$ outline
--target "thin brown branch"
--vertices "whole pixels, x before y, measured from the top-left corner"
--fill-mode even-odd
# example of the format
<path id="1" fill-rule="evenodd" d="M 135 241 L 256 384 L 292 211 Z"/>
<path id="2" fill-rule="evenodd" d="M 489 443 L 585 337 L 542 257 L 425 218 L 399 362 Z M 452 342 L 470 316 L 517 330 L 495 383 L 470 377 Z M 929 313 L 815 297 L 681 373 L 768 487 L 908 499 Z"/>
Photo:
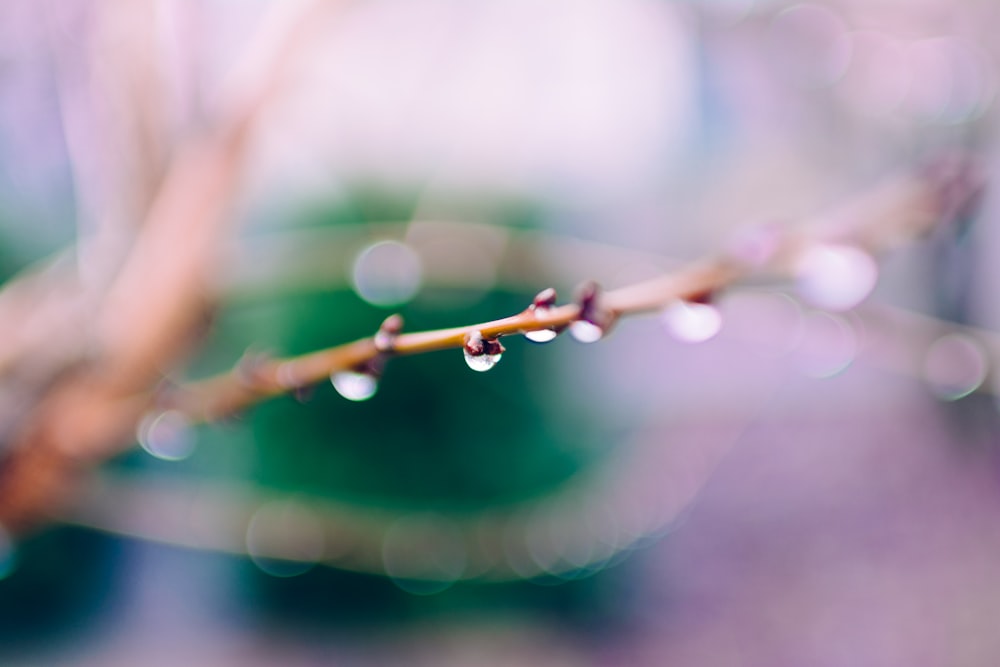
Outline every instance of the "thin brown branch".
<path id="1" fill-rule="evenodd" d="M 658 310 L 678 300 L 698 300 L 755 277 L 789 277 L 806 251 L 823 243 L 849 244 L 874 255 L 928 232 L 978 195 L 981 184 L 970 161 L 947 158 L 917 173 L 888 184 L 810 226 L 758 230 L 758 238 L 748 240 L 753 249 L 738 243 L 725 253 L 693 263 L 656 278 L 593 296 L 604 329 L 628 315 Z M 182 387 L 164 401 L 172 408 L 182 410 L 195 420 L 211 421 L 243 409 L 258 401 L 317 383 L 338 372 L 364 368 L 387 351 L 378 349 L 374 336 L 293 358 L 256 361 L 250 370 L 245 365 L 225 374 Z M 468 337 L 476 332 L 486 340 L 547 329 L 560 331 L 581 319 L 594 319 L 580 302 L 549 308 L 527 308 L 518 314 L 492 321 L 445 329 L 397 335 L 388 354 L 402 356 L 463 347 Z"/>

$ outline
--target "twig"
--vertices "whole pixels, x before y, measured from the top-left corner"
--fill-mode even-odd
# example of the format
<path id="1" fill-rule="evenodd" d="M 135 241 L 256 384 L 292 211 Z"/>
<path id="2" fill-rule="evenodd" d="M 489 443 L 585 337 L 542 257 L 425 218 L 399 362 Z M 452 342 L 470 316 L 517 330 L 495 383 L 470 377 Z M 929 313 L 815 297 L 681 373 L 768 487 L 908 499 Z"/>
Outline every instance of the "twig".
<path id="1" fill-rule="evenodd" d="M 529 307 L 515 315 L 481 324 L 395 335 L 390 349 L 380 349 L 374 336 L 289 359 L 255 360 L 251 366 L 244 364 L 230 372 L 184 386 L 159 399 L 160 407 L 181 410 L 193 420 L 210 421 L 224 417 L 266 398 L 290 392 L 321 381 L 340 371 L 364 370 L 379 358 L 423 353 L 466 346 L 469 336 L 477 335 L 486 340 L 544 330 L 560 331 L 581 320 L 589 320 L 606 330 L 624 316 L 659 310 L 678 300 L 702 300 L 735 284 L 756 277 L 772 278 L 793 276 L 806 251 L 826 243 L 848 244 L 872 254 L 879 254 L 903 242 L 929 232 L 938 223 L 951 218 L 978 196 L 982 186 L 974 164 L 967 159 L 947 157 L 910 176 L 884 186 L 842 210 L 831 213 L 809 228 L 766 227 L 755 230 L 756 236 L 737 241 L 727 252 L 693 263 L 656 278 L 600 294 L 592 284 L 588 293 L 570 304 L 543 308 Z"/>

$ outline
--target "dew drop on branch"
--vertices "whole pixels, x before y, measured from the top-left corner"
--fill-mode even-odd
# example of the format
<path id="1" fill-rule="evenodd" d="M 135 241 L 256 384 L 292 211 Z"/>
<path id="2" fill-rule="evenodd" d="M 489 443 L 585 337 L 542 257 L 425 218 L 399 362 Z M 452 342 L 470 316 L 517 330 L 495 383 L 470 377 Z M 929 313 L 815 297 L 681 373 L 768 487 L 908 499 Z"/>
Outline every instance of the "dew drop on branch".
<path id="1" fill-rule="evenodd" d="M 161 412 L 148 414 L 142 418 L 137 429 L 137 439 L 141 447 L 148 453 L 157 458 L 168 461 L 179 461 L 188 458 L 194 451 L 196 443 L 193 429 L 187 417 L 181 412 L 174 410 L 168 410 Z"/>
<path id="2" fill-rule="evenodd" d="M 584 343 L 593 343 L 601 340 L 604 334 L 604 330 L 598 325 L 586 320 L 577 320 L 570 324 L 569 331 L 572 337 L 579 342 Z"/>
<path id="3" fill-rule="evenodd" d="M 376 377 L 370 373 L 354 371 L 341 371 L 331 374 L 331 382 L 335 390 L 343 397 L 349 400 L 360 402 L 372 398 L 377 391 L 378 381 Z"/>
<path id="4" fill-rule="evenodd" d="M 555 330 L 549 329 L 540 329 L 542 330 L 530 331 L 524 333 L 525 338 L 536 343 L 546 343 L 555 339 L 558 334 Z"/>
<path id="5" fill-rule="evenodd" d="M 488 371 L 499 362 L 505 349 L 497 338 L 485 339 L 480 331 L 472 331 L 466 335 L 463 345 L 463 352 L 466 363 L 473 370 L 480 372 Z"/>
<path id="6" fill-rule="evenodd" d="M 465 360 L 470 369 L 479 372 L 484 372 L 491 369 L 501 360 L 502 354 L 498 353 L 494 354 L 489 354 L 485 353 L 479 354 L 470 353 L 467 349 L 463 351 Z"/>
<path id="7" fill-rule="evenodd" d="M 557 296 L 556 291 L 552 288 L 548 288 L 536 295 L 530 308 L 533 313 L 543 313 L 547 311 L 555 304 Z M 557 337 L 559 332 L 553 329 L 544 329 L 524 332 L 524 335 L 527 340 L 537 343 L 546 343 L 553 340 Z"/>
<path id="8" fill-rule="evenodd" d="M 663 312 L 661 320 L 668 332 L 679 341 L 687 343 L 698 343 L 706 341 L 714 337 L 721 330 L 722 322 L 721 312 L 715 306 L 710 304 L 678 300 L 666 308 Z"/>

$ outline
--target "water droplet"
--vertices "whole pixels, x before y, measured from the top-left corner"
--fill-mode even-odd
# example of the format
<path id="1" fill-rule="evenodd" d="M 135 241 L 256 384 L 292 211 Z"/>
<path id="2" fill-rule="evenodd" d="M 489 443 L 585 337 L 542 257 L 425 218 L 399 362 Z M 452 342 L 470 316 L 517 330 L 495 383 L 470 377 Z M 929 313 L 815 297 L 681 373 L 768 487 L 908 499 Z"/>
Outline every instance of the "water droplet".
<path id="1" fill-rule="evenodd" d="M 980 344 L 971 337 L 958 333 L 943 336 L 934 342 L 928 350 L 924 362 L 924 377 L 934 394 L 945 400 L 957 400 L 975 391 L 985 380 L 987 373 L 987 365 L 986 356 Z"/>
<path id="2" fill-rule="evenodd" d="M 544 343 L 552 341 L 557 337 L 558 333 L 551 329 L 543 329 L 541 330 L 525 332 L 524 335 L 527 340 L 537 343 Z"/>
<path id="3" fill-rule="evenodd" d="M 490 370 L 501 360 L 502 354 L 486 354 L 488 353 L 475 354 L 471 353 L 466 349 L 464 352 L 464 357 L 467 364 L 473 371 L 484 372 Z"/>
<path id="4" fill-rule="evenodd" d="M 331 382 L 336 391 L 343 397 L 352 401 L 365 401 L 374 396 L 378 387 L 378 379 L 370 373 L 354 371 L 341 371 L 331 374 Z"/>
<path id="5" fill-rule="evenodd" d="M 533 302 L 529 308 L 533 313 L 543 313 L 548 310 L 555 304 L 557 297 L 556 289 L 548 288 L 538 293 L 534 298 Z M 546 343 L 555 339 L 558 335 L 558 331 L 551 329 L 543 329 L 541 330 L 524 332 L 525 339 L 537 343 Z"/>
<path id="6" fill-rule="evenodd" d="M 679 341 L 689 343 L 698 343 L 706 341 L 714 337 L 720 331 L 722 324 L 721 314 L 717 308 L 710 304 L 691 302 L 680 300 L 667 307 L 662 314 L 662 321 L 667 330 Z"/>
<path id="7" fill-rule="evenodd" d="M 151 413 L 142 418 L 137 429 L 137 438 L 140 445 L 146 452 L 159 459 L 170 461 L 179 461 L 187 458 L 193 453 L 196 443 L 192 427 L 187 417 L 183 413 L 173 410 L 168 410 L 158 413 Z"/>
<path id="8" fill-rule="evenodd" d="M 866 252 L 856 247 L 847 245 L 824 244 L 811 247 L 804 252 L 798 263 L 797 286 L 802 297 L 815 306 L 835 311 L 844 311 L 855 307 L 868 296 L 875 286 L 878 278 L 878 268 L 874 259 Z"/>
<path id="9" fill-rule="evenodd" d="M 498 339 L 484 339 L 481 332 L 477 330 L 471 332 L 466 335 L 463 346 L 464 357 L 467 364 L 471 369 L 480 372 L 488 371 L 499 362 L 505 349 Z"/>
<path id="10" fill-rule="evenodd" d="M 569 329 L 571 336 L 580 343 L 593 343 L 598 341 L 603 337 L 604 333 L 603 329 L 599 326 L 591 322 L 584 320 L 577 320 L 570 324 Z"/>

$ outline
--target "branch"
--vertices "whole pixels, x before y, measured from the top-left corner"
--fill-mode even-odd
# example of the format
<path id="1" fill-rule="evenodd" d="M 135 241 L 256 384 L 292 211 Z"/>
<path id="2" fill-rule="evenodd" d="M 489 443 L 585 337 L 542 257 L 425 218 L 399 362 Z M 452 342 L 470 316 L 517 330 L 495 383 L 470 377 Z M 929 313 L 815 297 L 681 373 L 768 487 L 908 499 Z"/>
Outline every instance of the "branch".
<path id="1" fill-rule="evenodd" d="M 889 184 L 806 227 L 762 226 L 732 243 L 728 250 L 650 280 L 603 293 L 592 282 L 582 285 L 574 302 L 556 307 L 552 289 L 540 293 L 533 304 L 518 314 L 489 322 L 431 331 L 400 334 L 400 316 L 390 317 L 375 336 L 296 357 L 284 359 L 248 359 L 226 374 L 186 385 L 157 398 L 157 408 L 182 411 L 192 420 L 213 421 L 244 409 L 264 399 L 306 387 L 344 371 L 376 376 L 387 358 L 463 347 L 468 355 L 498 354 L 503 346 L 487 349 L 479 341 L 495 341 L 504 336 L 546 331 L 557 333 L 582 323 L 589 324 L 591 339 L 601 338 L 620 318 L 661 309 L 679 301 L 704 301 L 725 289 L 753 278 L 789 278 L 803 275 L 817 250 L 843 246 L 866 255 L 878 255 L 910 239 L 929 233 L 938 223 L 964 216 L 981 193 L 982 181 L 975 164 L 967 158 L 947 157 Z"/>
<path id="2" fill-rule="evenodd" d="M 277 93 L 308 36 L 312 36 L 322 14 L 342 4 L 328 0 L 307 0 L 303 5 L 283 3 L 280 10 L 289 20 L 267 23 L 260 37 L 250 46 L 241 79 L 210 130 L 175 152 L 155 193 L 137 239 L 99 301 L 85 311 L 96 316 L 79 327 L 65 327 L 66 334 L 88 341 L 87 356 L 44 376 L 35 396 L 2 427 L 6 455 L 0 466 L 0 525 L 15 533 L 35 525 L 70 495 L 82 472 L 118 452 L 131 439 L 153 386 L 165 368 L 173 367 L 188 352 L 202 324 L 207 304 L 206 293 L 222 242 L 229 233 L 229 209 L 238 187 L 258 114 Z"/>

